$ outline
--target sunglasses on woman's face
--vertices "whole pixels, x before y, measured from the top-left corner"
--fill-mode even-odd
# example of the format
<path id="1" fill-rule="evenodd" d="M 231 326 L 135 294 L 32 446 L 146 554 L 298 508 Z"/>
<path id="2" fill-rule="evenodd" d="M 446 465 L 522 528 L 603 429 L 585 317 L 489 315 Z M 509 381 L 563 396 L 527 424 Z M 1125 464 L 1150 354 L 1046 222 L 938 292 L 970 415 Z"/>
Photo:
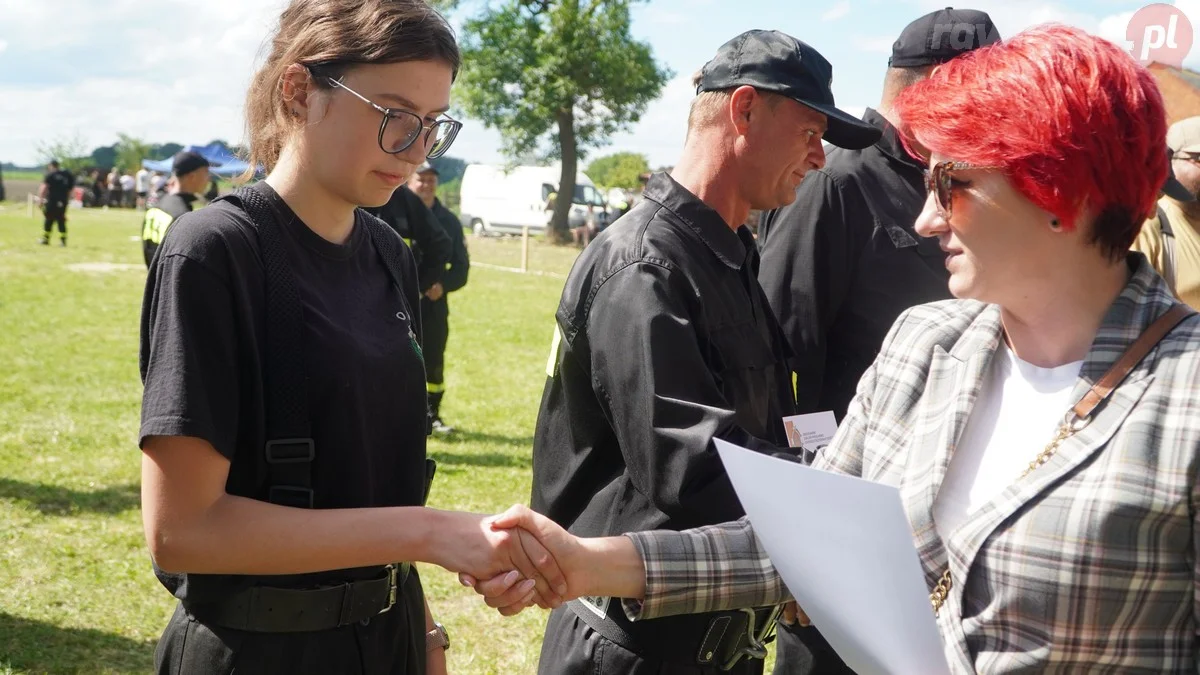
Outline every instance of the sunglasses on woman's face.
<path id="1" fill-rule="evenodd" d="M 950 161 L 946 161 L 935 164 L 932 168 L 925 171 L 925 185 L 928 193 L 933 194 L 935 198 L 935 204 L 941 216 L 947 220 L 951 217 L 954 182 L 951 174 L 956 171 L 994 169 L 999 167 L 987 166 L 978 166 L 966 162 Z"/>

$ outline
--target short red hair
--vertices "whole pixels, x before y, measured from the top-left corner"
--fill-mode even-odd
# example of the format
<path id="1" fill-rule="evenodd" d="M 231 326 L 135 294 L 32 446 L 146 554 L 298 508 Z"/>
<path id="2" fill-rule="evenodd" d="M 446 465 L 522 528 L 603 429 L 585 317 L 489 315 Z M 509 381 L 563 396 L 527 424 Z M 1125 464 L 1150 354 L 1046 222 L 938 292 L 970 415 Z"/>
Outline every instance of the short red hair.
<path id="1" fill-rule="evenodd" d="M 1054 214 L 1068 228 L 1073 227 L 1085 204 L 1097 214 L 1092 240 L 1114 260 L 1123 257 L 1152 211 L 1168 170 L 1164 159 L 1167 126 L 1163 101 L 1152 75 L 1115 44 L 1072 27 L 1049 24 L 1031 28 L 1009 39 L 971 52 L 941 66 L 926 80 L 903 90 L 895 105 L 904 134 L 931 151 L 956 160 L 1003 168 L 1014 187 L 1039 207 Z"/>

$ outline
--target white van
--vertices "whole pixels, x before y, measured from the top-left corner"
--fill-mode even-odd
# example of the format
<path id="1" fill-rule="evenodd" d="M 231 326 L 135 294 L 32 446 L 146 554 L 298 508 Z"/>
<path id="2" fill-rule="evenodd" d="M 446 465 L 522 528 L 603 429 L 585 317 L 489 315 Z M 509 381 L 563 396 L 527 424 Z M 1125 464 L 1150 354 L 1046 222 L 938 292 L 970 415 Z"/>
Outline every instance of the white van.
<path id="1" fill-rule="evenodd" d="M 463 224 L 477 234 L 490 233 L 520 233 L 523 227 L 529 227 L 531 232 L 545 231 L 551 215 L 546 207 L 550 193 L 556 193 L 561 171 L 559 166 L 540 167 L 526 166 L 509 167 L 478 164 L 466 166 L 461 185 L 461 216 Z M 587 175 L 577 171 L 575 194 L 569 216 L 571 227 L 584 222 L 589 204 L 593 208 L 599 221 L 603 220 L 606 205 L 603 197 Z"/>

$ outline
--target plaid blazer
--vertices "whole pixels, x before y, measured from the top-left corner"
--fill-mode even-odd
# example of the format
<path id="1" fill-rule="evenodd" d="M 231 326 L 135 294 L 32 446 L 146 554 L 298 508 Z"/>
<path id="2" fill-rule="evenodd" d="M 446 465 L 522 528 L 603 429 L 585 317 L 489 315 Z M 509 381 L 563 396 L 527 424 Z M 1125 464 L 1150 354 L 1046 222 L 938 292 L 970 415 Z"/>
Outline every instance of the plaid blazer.
<path id="1" fill-rule="evenodd" d="M 934 529 L 933 502 L 1003 334 L 998 306 L 956 300 L 915 307 L 897 320 L 873 365 L 865 372 L 842 427 L 814 466 L 899 487 L 929 589 L 949 565 L 954 585 L 937 621 L 953 673 L 1072 672 L 1198 672 L 1197 521 L 1200 444 L 1200 318 L 1190 315 L 1153 350 L 1093 416 L 1091 423 L 1061 445 L 1049 462 L 1007 488 L 943 541 Z M 687 531 L 631 534 L 646 563 L 646 597 L 641 603 L 625 602 L 630 618 L 773 604 L 789 596 L 745 519 L 733 523 Z M 1130 255 L 1131 280 L 1107 313 L 1083 365 L 1073 398 L 1077 401 L 1152 321 L 1177 302 L 1141 253 Z M 1043 447 L 1013 448 L 1033 459 Z"/>

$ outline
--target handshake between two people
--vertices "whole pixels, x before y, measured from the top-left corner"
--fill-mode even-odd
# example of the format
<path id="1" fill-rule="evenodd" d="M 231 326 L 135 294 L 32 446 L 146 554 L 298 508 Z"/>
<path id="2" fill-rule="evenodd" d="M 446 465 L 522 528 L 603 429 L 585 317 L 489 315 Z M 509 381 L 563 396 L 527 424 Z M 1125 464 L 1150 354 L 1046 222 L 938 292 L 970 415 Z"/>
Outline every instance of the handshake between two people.
<path id="1" fill-rule="evenodd" d="M 644 595 L 645 573 L 643 560 L 629 537 L 580 538 L 573 536 L 552 520 L 518 504 L 500 515 L 483 518 L 478 524 L 486 544 L 482 547 L 474 536 L 444 543 L 442 559 L 430 561 L 459 574 L 460 583 L 476 590 L 488 605 L 506 616 L 512 616 L 531 606 L 552 609 L 581 596 L 600 596 L 639 599 Z M 479 518 L 468 514 L 458 514 L 464 517 Z"/>

